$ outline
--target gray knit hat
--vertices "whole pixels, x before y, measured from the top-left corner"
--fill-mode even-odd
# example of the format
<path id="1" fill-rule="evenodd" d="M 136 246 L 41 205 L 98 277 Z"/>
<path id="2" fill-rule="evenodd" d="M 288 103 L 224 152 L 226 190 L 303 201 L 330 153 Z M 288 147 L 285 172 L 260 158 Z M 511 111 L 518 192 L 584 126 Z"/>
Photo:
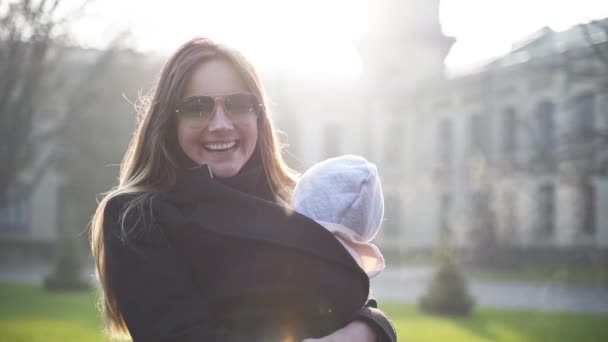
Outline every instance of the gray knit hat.
<path id="1" fill-rule="evenodd" d="M 294 191 L 292 199 L 293 209 L 298 212 L 315 220 L 336 223 L 347 227 L 357 232 L 366 241 L 370 241 L 378 230 L 383 218 L 384 203 L 381 185 L 378 175 L 376 166 L 361 156 L 345 155 L 320 162 L 309 169 L 301 178 Z"/>

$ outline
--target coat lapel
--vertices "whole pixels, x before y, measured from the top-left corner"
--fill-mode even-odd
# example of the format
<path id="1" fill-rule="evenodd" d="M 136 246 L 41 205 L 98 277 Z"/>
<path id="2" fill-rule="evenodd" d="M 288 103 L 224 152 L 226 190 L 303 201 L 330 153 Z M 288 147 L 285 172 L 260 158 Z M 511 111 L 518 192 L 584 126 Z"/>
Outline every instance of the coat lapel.
<path id="1" fill-rule="evenodd" d="M 197 168 L 179 170 L 176 185 L 166 194 L 169 200 L 178 204 L 188 204 L 189 210 L 183 214 L 193 229 L 208 229 L 214 233 L 270 243 L 306 252 L 339 264 L 360 273 L 363 278 L 369 279 L 346 250 L 330 232 L 314 221 L 303 215 L 271 202 L 235 190 L 212 179 L 206 165 L 204 165 Z"/>

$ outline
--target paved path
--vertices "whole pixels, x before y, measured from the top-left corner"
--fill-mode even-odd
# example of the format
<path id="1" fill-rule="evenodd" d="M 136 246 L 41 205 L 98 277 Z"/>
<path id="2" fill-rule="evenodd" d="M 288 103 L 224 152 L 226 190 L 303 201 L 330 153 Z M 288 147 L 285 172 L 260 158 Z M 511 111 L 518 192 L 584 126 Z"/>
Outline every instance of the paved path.
<path id="1" fill-rule="evenodd" d="M 564 311 L 588 313 L 597 313 L 608 314 L 608 288 L 602 288 L 578 285 L 570 285 L 551 283 L 534 283 L 507 281 L 471 281 L 469 290 L 478 305 L 487 306 L 552 311 Z M 432 278 L 433 269 L 425 267 L 390 268 L 372 280 L 373 295 L 382 301 L 383 299 L 407 303 L 416 303 L 419 297 L 425 293 L 428 284 Z"/>

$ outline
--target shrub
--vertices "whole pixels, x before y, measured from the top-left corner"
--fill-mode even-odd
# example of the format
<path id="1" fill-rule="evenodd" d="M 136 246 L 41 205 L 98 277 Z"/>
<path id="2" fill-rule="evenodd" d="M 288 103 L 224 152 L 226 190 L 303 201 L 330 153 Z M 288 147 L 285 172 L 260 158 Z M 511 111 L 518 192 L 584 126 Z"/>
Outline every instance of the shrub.
<path id="1" fill-rule="evenodd" d="M 466 279 L 455 254 L 451 250 L 449 244 L 449 239 L 445 238 L 442 243 L 438 254 L 439 260 L 437 270 L 431 282 L 426 294 L 419 299 L 419 304 L 422 311 L 432 314 L 447 315 L 457 315 L 462 316 L 470 314 L 475 302 L 468 292 L 468 288 Z"/>

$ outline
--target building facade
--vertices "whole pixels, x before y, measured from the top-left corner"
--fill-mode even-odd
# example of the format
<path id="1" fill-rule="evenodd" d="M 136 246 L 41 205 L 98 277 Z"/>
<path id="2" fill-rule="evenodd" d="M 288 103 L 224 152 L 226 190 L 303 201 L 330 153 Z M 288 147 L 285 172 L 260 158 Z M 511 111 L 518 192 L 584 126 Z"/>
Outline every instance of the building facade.
<path id="1" fill-rule="evenodd" d="M 271 91 L 277 100 L 277 122 L 287 134 L 287 143 L 296 163 L 304 168 L 327 157 L 349 153 L 361 154 L 379 166 L 385 194 L 385 220 L 377 241 L 387 250 L 399 253 L 434 248 L 443 234 L 449 233 L 458 246 L 468 247 L 489 242 L 524 248 L 608 248 L 608 180 L 607 176 L 608 66 L 599 59 L 593 46 L 606 48 L 606 30 L 581 31 L 587 28 L 580 25 L 563 32 L 542 29 L 514 47 L 510 53 L 467 75 L 451 79 L 444 78 L 444 60 L 454 40 L 442 34 L 438 18 L 439 1 L 412 1 L 370 1 L 369 34 L 357 44 L 366 70 L 360 82 L 328 84 L 281 84 L 292 92 Z M 408 20 L 408 12 L 417 14 Z"/>
<path id="2" fill-rule="evenodd" d="M 507 54 L 474 74 L 445 82 L 438 86 L 423 112 L 434 119 L 427 128 L 435 138 L 435 159 L 433 169 L 436 179 L 437 216 L 449 222 L 460 244 L 465 245 L 486 234 L 507 245 L 545 248 L 608 247 L 608 223 L 602 209 L 608 208 L 606 163 L 608 110 L 607 64 L 603 63 L 592 43 L 605 49 L 608 30 L 598 29 L 592 42 L 585 38 L 584 26 L 580 25 L 563 32 L 555 32 L 547 28 L 541 30 Z"/>

